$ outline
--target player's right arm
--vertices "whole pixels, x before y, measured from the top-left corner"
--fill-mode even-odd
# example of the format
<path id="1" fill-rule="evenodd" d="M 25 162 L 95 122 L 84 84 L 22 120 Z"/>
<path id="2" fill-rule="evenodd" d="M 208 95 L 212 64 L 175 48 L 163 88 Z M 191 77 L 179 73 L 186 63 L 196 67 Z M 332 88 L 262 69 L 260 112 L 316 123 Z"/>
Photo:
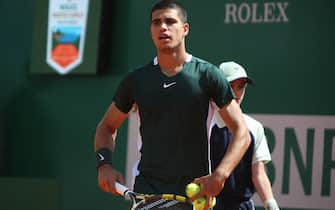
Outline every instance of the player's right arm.
<path id="1" fill-rule="evenodd" d="M 113 102 L 110 106 L 97 126 L 94 141 L 94 149 L 96 153 L 100 151 L 104 148 L 108 154 L 110 150 L 110 155 L 114 152 L 115 142 L 117 134 L 117 130 L 122 124 L 128 116 L 128 114 L 124 113 L 117 108 Z M 110 160 L 108 163 L 100 165 L 98 168 L 98 183 L 101 189 L 106 192 L 110 192 L 117 195 L 115 188 L 115 182 L 117 181 L 124 185 L 124 179 L 121 173 L 114 169 Z M 99 153 L 97 157 L 100 158 Z M 107 158 L 106 156 L 101 159 Z"/>

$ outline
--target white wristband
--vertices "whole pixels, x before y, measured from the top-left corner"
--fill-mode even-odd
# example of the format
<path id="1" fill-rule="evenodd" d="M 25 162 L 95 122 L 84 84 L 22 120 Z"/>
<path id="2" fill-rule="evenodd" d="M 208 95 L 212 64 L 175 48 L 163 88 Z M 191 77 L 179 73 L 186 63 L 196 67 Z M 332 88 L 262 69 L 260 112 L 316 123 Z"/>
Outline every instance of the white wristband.
<path id="1" fill-rule="evenodd" d="M 266 200 L 264 204 L 265 210 L 280 210 L 280 209 L 275 199 L 273 198 Z"/>

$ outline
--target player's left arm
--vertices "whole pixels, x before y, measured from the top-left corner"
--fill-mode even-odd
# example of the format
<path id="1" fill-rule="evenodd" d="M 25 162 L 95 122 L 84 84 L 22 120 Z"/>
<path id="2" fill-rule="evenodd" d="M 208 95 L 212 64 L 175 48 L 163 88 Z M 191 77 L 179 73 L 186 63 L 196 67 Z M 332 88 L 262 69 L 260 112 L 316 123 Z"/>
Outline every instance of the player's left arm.
<path id="1" fill-rule="evenodd" d="M 220 109 L 218 111 L 223 120 L 228 128 L 232 134 L 232 140 L 228 147 L 227 151 L 224 157 L 221 162 L 213 173 L 213 176 L 221 177 L 220 178 L 223 184 L 230 175 L 242 158 L 243 157 L 251 142 L 248 128 L 245 120 L 242 114 L 242 112 L 239 106 L 234 99 L 232 101 Z"/>
<path id="2" fill-rule="evenodd" d="M 217 195 L 223 188 L 226 180 L 230 175 L 238 163 L 239 163 L 247 149 L 250 143 L 250 137 L 248 128 L 242 114 L 242 111 L 234 99 L 230 102 L 218 110 L 220 115 L 227 126 L 232 133 L 232 140 L 228 147 L 227 151 L 224 157 L 213 173 L 210 175 L 198 178 L 193 181 L 198 184 L 202 184 L 202 190 L 196 195 L 192 198 L 196 199 L 205 195 L 209 197 Z"/>

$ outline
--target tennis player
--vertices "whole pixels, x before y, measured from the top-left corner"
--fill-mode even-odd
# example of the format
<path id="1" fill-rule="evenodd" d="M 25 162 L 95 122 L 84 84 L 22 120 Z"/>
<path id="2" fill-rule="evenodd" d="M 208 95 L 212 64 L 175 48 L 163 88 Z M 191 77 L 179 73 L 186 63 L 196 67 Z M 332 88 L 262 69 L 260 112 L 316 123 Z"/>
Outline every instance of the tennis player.
<path id="1" fill-rule="evenodd" d="M 238 210 L 240 209 L 251 210 L 255 209 L 254 204 L 251 198 L 256 190 L 264 204 L 265 210 L 279 210 L 278 204 L 274 198 L 270 182 L 265 170 L 265 164 L 272 160 L 271 159 L 263 126 L 260 122 L 251 117 L 246 114 L 243 114 L 251 135 L 251 143 L 247 151 L 241 161 L 226 182 L 224 188 L 217 198 L 217 203 L 213 210 Z M 231 134 L 219 115 L 215 115 L 214 120 L 214 124 L 212 128 L 210 141 L 211 147 L 211 160 L 214 168 L 219 165 L 226 152 L 227 148 L 232 137 Z M 244 68 L 240 65 L 234 62 L 225 62 L 220 65 L 220 68 L 230 83 L 239 105 L 242 103 L 244 97 L 247 84 L 253 84 L 253 80 L 248 77 Z"/>
<path id="2" fill-rule="evenodd" d="M 185 8 L 178 2 L 171 0 L 161 0 L 154 5 L 151 11 L 151 34 L 153 42 L 157 50 L 157 56 L 148 63 L 126 75 L 117 88 L 111 104 L 96 128 L 95 141 L 95 150 L 98 163 L 98 183 L 103 191 L 117 194 L 115 187 L 116 180 L 124 185 L 124 177 L 113 165 L 112 156 L 115 146 L 117 129 L 123 124 L 133 106 L 137 107 L 140 119 L 140 133 L 142 138 L 141 157 L 138 168 L 140 174 L 135 178 L 134 191 L 141 193 L 157 194 L 168 193 L 185 195 L 185 186 L 192 181 L 203 184 L 202 190 L 192 198 L 196 199 L 206 195 L 206 209 L 208 209 L 210 200 L 221 191 L 227 179 L 244 154 L 250 143 L 250 139 L 245 120 L 226 79 L 216 66 L 187 52 L 185 46 L 185 39 L 189 32 L 189 25 Z M 208 156 L 208 131 L 214 112 L 209 112 L 211 102 L 218 108 L 218 112 L 233 134 L 230 146 L 225 156 L 214 172 L 210 174 Z"/>

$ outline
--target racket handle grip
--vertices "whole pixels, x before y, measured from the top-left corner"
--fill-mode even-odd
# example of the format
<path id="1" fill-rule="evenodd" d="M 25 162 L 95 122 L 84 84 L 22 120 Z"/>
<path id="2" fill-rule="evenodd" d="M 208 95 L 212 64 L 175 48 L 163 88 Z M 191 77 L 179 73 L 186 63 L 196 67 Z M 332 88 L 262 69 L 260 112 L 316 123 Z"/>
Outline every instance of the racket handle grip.
<path id="1" fill-rule="evenodd" d="M 125 186 L 117 182 L 115 182 L 115 188 L 117 192 L 118 193 L 123 196 L 126 196 L 128 191 L 130 191 L 128 190 L 130 189 Z"/>

